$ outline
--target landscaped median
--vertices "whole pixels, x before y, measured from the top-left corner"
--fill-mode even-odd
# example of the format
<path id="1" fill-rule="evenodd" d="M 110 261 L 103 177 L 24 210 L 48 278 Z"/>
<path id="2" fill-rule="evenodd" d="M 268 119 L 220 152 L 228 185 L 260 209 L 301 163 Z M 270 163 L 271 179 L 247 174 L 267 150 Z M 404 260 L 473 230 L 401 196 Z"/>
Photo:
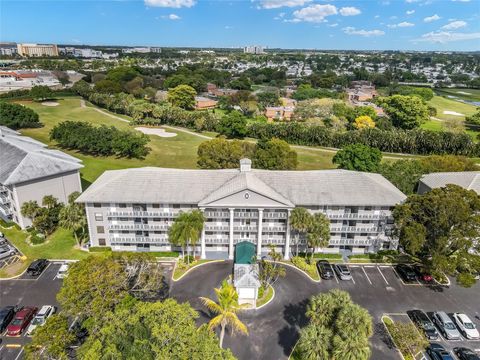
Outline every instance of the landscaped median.
<path id="1" fill-rule="evenodd" d="M 405 314 L 407 318 L 405 322 L 401 321 L 395 321 L 388 315 L 382 316 L 382 321 L 386 328 L 389 335 L 392 340 L 393 344 L 399 352 L 402 358 L 406 360 L 415 360 L 417 355 L 423 351 L 428 345 L 428 341 L 425 337 L 416 327 Z"/>
<path id="2" fill-rule="evenodd" d="M 177 281 L 179 280 L 189 272 L 193 269 L 204 264 L 212 262 L 220 262 L 225 260 L 214 260 L 200 259 L 194 260 L 189 263 L 185 263 L 183 259 L 178 259 L 175 264 L 175 265 L 172 277 L 173 281 Z"/>
<path id="3" fill-rule="evenodd" d="M 256 302 L 256 307 L 257 309 L 266 305 L 273 299 L 275 293 L 274 289 L 270 284 L 266 290 L 262 287 L 260 287 L 258 295 L 258 299 Z"/>
<path id="4" fill-rule="evenodd" d="M 356 254 L 348 256 L 348 263 L 389 263 L 391 264 L 396 263 L 410 263 L 416 261 L 410 255 L 406 254 L 401 254 L 395 250 L 385 250 L 383 251 L 378 251 L 377 253 L 361 254 Z"/>
<path id="5" fill-rule="evenodd" d="M 281 263 L 290 266 L 295 267 L 306 275 L 312 280 L 316 282 L 320 282 L 320 276 L 317 269 L 316 264 L 316 260 L 314 259 L 310 261 L 303 257 L 299 256 L 294 256 L 296 257 L 292 257 L 290 261 L 281 261 Z"/>

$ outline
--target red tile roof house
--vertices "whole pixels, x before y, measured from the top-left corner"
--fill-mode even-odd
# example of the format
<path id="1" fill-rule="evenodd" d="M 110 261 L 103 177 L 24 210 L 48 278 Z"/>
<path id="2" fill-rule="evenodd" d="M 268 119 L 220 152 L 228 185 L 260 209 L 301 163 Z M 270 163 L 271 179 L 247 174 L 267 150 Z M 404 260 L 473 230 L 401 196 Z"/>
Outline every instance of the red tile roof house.
<path id="1" fill-rule="evenodd" d="M 212 109 L 216 107 L 218 102 L 218 101 L 205 97 L 200 96 L 196 96 L 195 99 L 195 109 L 197 110 Z"/>

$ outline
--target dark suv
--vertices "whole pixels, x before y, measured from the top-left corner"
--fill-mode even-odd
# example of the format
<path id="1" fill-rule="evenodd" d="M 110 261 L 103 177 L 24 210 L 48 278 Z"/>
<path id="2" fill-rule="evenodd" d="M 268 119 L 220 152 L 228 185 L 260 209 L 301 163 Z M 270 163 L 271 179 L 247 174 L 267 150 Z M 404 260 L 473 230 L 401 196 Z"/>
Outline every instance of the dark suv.
<path id="1" fill-rule="evenodd" d="M 434 340 L 438 339 L 439 335 L 433 323 L 427 315 L 426 313 L 420 310 L 413 310 L 408 313 L 412 320 L 419 328 L 423 330 L 426 336 L 430 340 Z"/>
<path id="2" fill-rule="evenodd" d="M 410 266 L 404 264 L 400 264 L 396 266 L 396 270 L 398 273 L 402 278 L 404 280 L 408 282 L 413 282 L 417 280 L 417 275 L 414 269 Z"/>
<path id="3" fill-rule="evenodd" d="M 324 260 L 321 260 L 317 262 L 317 268 L 321 277 L 324 279 L 332 279 L 334 275 L 332 266 L 328 261 Z"/>
<path id="4" fill-rule="evenodd" d="M 49 262 L 48 260 L 44 259 L 37 259 L 31 263 L 27 270 L 27 274 L 32 276 L 36 276 L 41 274 L 42 272 L 47 266 Z"/>
<path id="5" fill-rule="evenodd" d="M 9 324 L 13 318 L 17 310 L 15 306 L 7 306 L 0 309 L 0 332 L 3 332 L 5 329 Z"/>

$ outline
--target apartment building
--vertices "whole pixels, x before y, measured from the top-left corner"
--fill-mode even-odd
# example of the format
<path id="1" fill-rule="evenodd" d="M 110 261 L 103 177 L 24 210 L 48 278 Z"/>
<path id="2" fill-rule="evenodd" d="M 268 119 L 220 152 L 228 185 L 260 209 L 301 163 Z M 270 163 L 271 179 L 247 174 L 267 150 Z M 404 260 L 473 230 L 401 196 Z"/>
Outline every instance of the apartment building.
<path id="1" fill-rule="evenodd" d="M 58 56 L 59 54 L 58 50 L 57 45 L 53 44 L 27 44 L 17 44 L 17 50 L 19 55 L 27 57 L 33 57 L 54 56 Z"/>
<path id="2" fill-rule="evenodd" d="M 469 171 L 467 172 L 443 172 L 427 174 L 422 177 L 419 182 L 418 191 L 419 194 L 423 194 L 435 188 L 445 187 L 448 184 L 454 184 L 462 187 L 468 190 L 473 190 L 480 195 L 480 171 Z"/>
<path id="3" fill-rule="evenodd" d="M 264 54 L 265 52 L 265 47 L 263 46 L 257 45 L 253 45 L 251 46 L 247 46 L 243 48 L 244 53 L 255 54 Z"/>
<path id="4" fill-rule="evenodd" d="M 81 192 L 81 185 L 79 173 L 79 169 L 83 167 L 81 161 L 60 151 L 47 149 L 46 145 L 28 137 L 22 136 L 17 132 L 0 125 L 0 217 L 7 220 L 13 220 L 23 228 L 30 226 L 31 220 L 21 215 L 21 207 L 24 202 L 35 200 L 41 205 L 43 197 L 47 195 L 52 195 L 62 202 L 67 202 L 70 194 L 76 191 Z"/>
<path id="5" fill-rule="evenodd" d="M 398 241 L 391 236 L 390 230 L 393 222 L 391 216 L 392 207 L 405 200 L 405 195 L 379 174 L 366 173 L 341 170 L 299 171 L 272 171 L 251 169 L 251 160 L 242 158 L 239 169 L 211 170 L 193 170 L 158 168 L 151 167 L 106 171 L 76 200 L 85 204 L 86 208 L 91 246 L 109 246 L 116 250 L 141 251 L 169 251 L 168 230 L 180 212 L 201 209 L 207 219 L 197 249 L 203 258 L 233 258 L 235 244 L 248 240 L 255 245 L 259 256 L 268 252 L 268 245 L 273 244 L 288 260 L 295 238 L 289 224 L 290 213 L 296 207 L 305 207 L 312 213 L 321 212 L 327 215 L 331 222 L 331 237 L 329 247 L 315 251 L 337 252 L 345 248 L 355 253 L 372 252 L 382 249 L 395 249 Z M 301 238 L 300 248 L 305 248 L 306 240 Z"/>

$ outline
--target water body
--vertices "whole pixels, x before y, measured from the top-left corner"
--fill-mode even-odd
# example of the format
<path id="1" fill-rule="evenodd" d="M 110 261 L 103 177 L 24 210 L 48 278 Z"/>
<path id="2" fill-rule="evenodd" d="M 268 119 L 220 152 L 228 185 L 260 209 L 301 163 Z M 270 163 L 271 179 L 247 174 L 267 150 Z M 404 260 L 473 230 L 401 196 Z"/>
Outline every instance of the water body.
<path id="1" fill-rule="evenodd" d="M 475 101 L 465 100 L 453 95 L 447 95 L 447 97 L 463 103 L 475 106 L 480 106 L 480 101 Z"/>

